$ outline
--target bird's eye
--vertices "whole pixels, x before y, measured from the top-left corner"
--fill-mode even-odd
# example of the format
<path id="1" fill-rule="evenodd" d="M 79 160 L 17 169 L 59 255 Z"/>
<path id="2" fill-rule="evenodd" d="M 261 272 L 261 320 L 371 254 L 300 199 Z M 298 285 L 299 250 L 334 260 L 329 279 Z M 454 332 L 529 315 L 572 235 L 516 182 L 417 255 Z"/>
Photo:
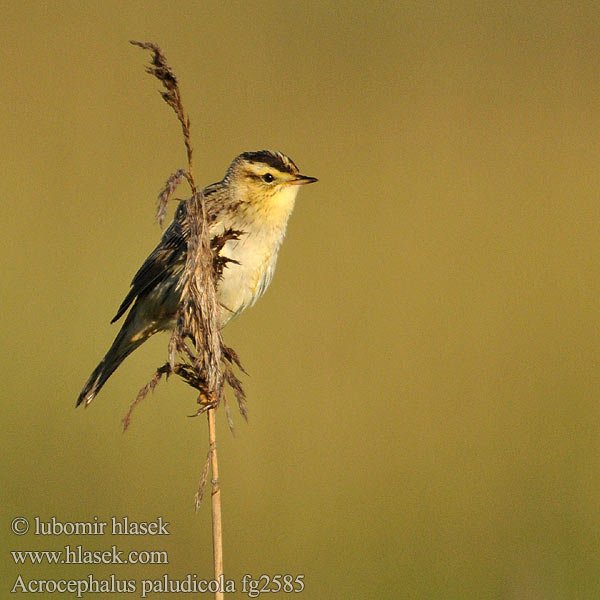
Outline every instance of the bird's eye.
<path id="1" fill-rule="evenodd" d="M 263 181 L 269 183 L 273 182 L 275 178 L 274 177 L 271 173 L 265 173 L 262 177 Z"/>

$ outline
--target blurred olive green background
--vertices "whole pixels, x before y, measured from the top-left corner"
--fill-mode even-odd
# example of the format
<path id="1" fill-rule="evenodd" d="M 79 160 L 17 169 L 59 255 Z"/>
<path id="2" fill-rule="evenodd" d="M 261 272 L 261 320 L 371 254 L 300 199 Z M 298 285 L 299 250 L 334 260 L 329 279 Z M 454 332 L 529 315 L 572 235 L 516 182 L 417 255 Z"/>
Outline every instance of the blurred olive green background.
<path id="1" fill-rule="evenodd" d="M 75 398 L 118 330 L 109 323 L 139 265 L 160 237 L 153 219 L 155 197 L 168 175 L 186 164 L 178 124 L 156 92 L 158 83 L 142 71 L 150 55 L 127 44 L 129 39 L 159 42 L 179 77 L 195 138 L 197 176 L 204 185 L 219 180 L 233 157 L 244 150 L 282 149 L 320 183 L 301 190 L 271 289 L 259 304 L 226 329 L 226 342 L 238 350 L 248 371 L 249 425 L 236 415 L 236 438 L 229 435 L 223 413 L 219 417 L 226 576 L 239 581 L 243 574 L 306 574 L 306 599 L 587 599 L 600 597 L 599 206 L 600 9 L 596 3 L 481 3 L 321 2 L 2 2 L 0 156 L 3 205 L 3 544 L 6 549 L 60 549 L 65 544 L 169 552 L 169 566 L 15 566 L 5 549 L 3 590 L 11 589 L 18 572 L 31 579 L 117 575 L 120 580 L 212 575 L 209 502 L 196 515 L 191 505 L 206 453 L 206 420 L 186 417 L 195 411 L 194 395 L 178 381 L 163 384 L 137 408 L 131 429 L 124 435 L 119 423 L 138 390 L 166 355 L 167 335 L 156 336 L 123 364 L 88 410 L 74 410 Z M 161 516 L 171 523 L 169 538 L 58 538 L 10 534 L 10 519 L 37 516 L 71 522 L 116 516 L 145 521 Z"/>

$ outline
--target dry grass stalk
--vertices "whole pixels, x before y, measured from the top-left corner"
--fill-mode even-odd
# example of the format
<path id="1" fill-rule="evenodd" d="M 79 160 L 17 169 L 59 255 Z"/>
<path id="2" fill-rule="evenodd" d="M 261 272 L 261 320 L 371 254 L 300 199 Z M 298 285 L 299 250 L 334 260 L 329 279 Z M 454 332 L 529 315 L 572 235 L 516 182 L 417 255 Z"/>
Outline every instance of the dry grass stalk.
<path id="1" fill-rule="evenodd" d="M 159 382 L 162 376 L 165 375 L 168 377 L 171 371 L 170 365 L 168 363 L 158 368 L 152 378 L 138 393 L 136 397 L 130 406 L 128 411 L 122 420 L 123 426 L 123 430 L 126 431 L 130 424 L 132 413 L 135 408 L 146 396 L 150 392 L 154 391 L 154 389 Z"/>
<path id="2" fill-rule="evenodd" d="M 212 490 L 211 503 L 213 546 L 213 554 L 215 579 L 218 579 L 219 575 L 223 573 L 222 523 L 221 516 L 221 494 L 217 454 L 215 421 L 216 415 L 215 410 L 208 410 L 210 456 L 212 477 L 211 482 Z M 215 596 L 218 600 L 223 598 L 223 594 L 217 592 Z"/>
<path id="3" fill-rule="evenodd" d="M 168 202 L 178 186 L 186 175 L 186 170 L 180 169 L 168 178 L 163 189 L 160 193 L 157 200 L 157 208 L 156 219 L 160 226 L 163 226 L 166 215 Z"/>
<path id="4" fill-rule="evenodd" d="M 219 579 L 223 571 L 220 489 L 216 439 L 216 409 L 224 396 L 225 382 L 233 389 L 241 414 L 247 419 L 245 395 L 240 381 L 233 371 L 233 364 L 243 370 L 239 359 L 232 349 L 224 345 L 218 319 L 219 309 L 216 293 L 218 282 L 229 259 L 219 254 L 229 239 L 237 239 L 241 232 L 230 230 L 210 240 L 204 198 L 194 179 L 192 160 L 193 156 L 189 118 L 185 112 L 176 76 L 168 64 L 165 55 L 156 44 L 133 41 L 130 43 L 152 52 L 152 60 L 147 72 L 156 77 L 163 86 L 162 97 L 174 111 L 181 125 L 188 161 L 188 170 L 180 169 L 169 177 L 158 197 L 157 218 L 162 227 L 168 202 L 183 179 L 187 181 L 193 193 L 185 202 L 185 215 L 182 229 L 187 246 L 186 262 L 180 283 L 181 296 L 176 317 L 176 326 L 169 342 L 169 362 L 157 369 L 149 383 L 140 390 L 123 421 L 125 430 L 130 423 L 132 411 L 147 394 L 155 388 L 163 375 L 177 374 L 192 387 L 199 391 L 198 400 L 200 406 L 196 415 L 207 412 L 209 435 L 209 451 L 195 500 L 196 508 L 202 498 L 210 464 L 212 491 L 213 550 L 215 579 Z M 233 427 L 229 411 L 225 401 L 228 423 Z M 222 594 L 217 591 L 215 598 L 223 598 Z"/>

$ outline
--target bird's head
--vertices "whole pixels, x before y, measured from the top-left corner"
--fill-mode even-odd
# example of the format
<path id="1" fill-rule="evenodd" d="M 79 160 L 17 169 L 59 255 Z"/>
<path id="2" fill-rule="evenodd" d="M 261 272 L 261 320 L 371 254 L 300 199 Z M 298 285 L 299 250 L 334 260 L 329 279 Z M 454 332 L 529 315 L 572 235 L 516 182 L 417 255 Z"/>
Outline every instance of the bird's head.
<path id="1" fill-rule="evenodd" d="M 279 208 L 292 208 L 299 186 L 315 182 L 316 178 L 302 175 L 293 161 L 281 152 L 266 150 L 252 152 L 245 152 L 234 159 L 229 168 L 224 180 L 231 188 L 238 200 L 249 203 L 258 209 L 266 210 Z"/>

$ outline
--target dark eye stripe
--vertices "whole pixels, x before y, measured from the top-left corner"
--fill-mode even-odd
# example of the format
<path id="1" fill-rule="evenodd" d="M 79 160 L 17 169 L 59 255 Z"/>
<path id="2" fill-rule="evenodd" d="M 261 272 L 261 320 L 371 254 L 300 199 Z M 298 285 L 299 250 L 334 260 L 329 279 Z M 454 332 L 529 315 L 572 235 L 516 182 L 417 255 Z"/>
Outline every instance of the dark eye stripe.
<path id="1" fill-rule="evenodd" d="M 249 171 L 247 172 L 245 172 L 245 176 L 249 179 L 255 180 L 258 181 L 262 181 L 262 177 L 259 175 Z"/>

